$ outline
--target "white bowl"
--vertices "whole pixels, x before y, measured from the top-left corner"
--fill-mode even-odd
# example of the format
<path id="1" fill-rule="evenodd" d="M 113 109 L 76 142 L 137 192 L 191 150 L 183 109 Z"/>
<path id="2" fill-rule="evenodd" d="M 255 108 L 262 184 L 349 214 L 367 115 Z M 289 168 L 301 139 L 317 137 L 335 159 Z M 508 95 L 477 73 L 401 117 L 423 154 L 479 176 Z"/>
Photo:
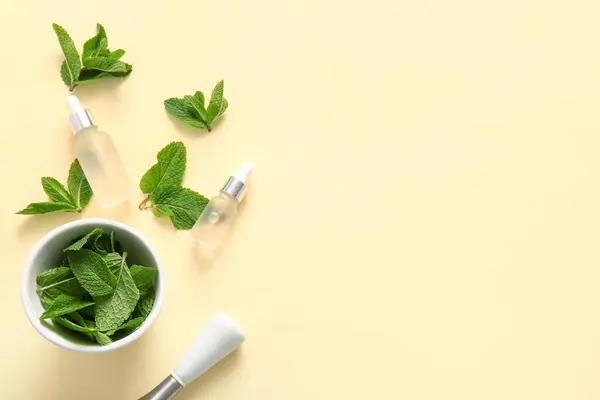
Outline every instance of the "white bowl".
<path id="1" fill-rule="evenodd" d="M 118 349 L 127 345 L 140 338 L 156 320 L 163 305 L 165 293 L 164 268 L 157 254 L 146 239 L 140 234 L 129 226 L 108 219 L 83 219 L 66 224 L 54 229 L 43 237 L 32 249 L 23 268 L 21 284 L 21 298 L 24 309 L 33 327 L 48 340 L 66 349 L 86 353 L 102 353 Z M 128 264 L 137 264 L 158 269 L 158 274 L 155 284 L 156 297 L 152 311 L 139 328 L 129 335 L 110 344 L 102 346 L 88 341 L 83 337 L 56 325 L 49 321 L 40 321 L 39 317 L 44 311 L 37 293 L 36 277 L 41 271 L 58 266 L 64 249 L 75 239 L 88 233 L 95 228 L 101 228 L 107 233 L 114 231 L 117 239 L 128 253 Z"/>

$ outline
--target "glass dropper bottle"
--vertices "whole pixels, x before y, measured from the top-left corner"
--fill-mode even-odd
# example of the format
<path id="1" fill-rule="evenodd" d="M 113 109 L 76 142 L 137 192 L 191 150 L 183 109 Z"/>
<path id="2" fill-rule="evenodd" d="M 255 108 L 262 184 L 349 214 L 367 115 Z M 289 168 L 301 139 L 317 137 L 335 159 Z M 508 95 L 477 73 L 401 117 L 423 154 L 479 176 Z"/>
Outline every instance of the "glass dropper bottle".
<path id="1" fill-rule="evenodd" d="M 93 119 L 89 110 L 84 109 L 75 95 L 68 95 L 68 107 L 71 113 L 70 118 L 70 123 L 75 135 L 74 152 L 99 203 L 105 207 L 115 206 L 129 199 L 134 192 L 132 184 L 116 148 L 110 136 L 105 132 L 99 130 Z"/>
<path id="2" fill-rule="evenodd" d="M 212 250 L 219 246 L 224 240 L 232 226 L 238 214 L 238 209 L 239 203 L 243 200 L 247 186 L 248 179 L 253 169 L 252 163 L 245 163 L 236 175 L 230 177 L 217 196 L 213 197 L 207 205 L 192 229 L 191 234 L 194 239 L 202 245 Z"/>

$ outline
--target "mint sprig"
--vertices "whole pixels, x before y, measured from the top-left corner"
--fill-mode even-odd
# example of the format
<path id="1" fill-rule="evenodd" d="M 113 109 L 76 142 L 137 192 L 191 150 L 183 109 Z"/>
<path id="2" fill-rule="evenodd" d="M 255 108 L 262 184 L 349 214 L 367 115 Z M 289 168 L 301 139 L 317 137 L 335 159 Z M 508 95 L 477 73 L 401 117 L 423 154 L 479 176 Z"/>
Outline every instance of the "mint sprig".
<path id="1" fill-rule="evenodd" d="M 186 167 L 186 152 L 185 145 L 181 142 L 171 142 L 157 154 L 157 162 L 145 173 L 140 182 L 140 189 L 147 196 L 139 206 L 140 210 L 152 209 L 154 215 L 159 217 L 168 216 L 176 229 L 181 230 L 191 229 L 208 203 L 208 198 L 190 189 L 182 187 L 183 178 Z"/>
<path id="2" fill-rule="evenodd" d="M 59 182 L 55 179 L 50 177 L 43 177 L 41 180 L 43 189 L 51 201 L 45 202 L 32 203 L 16 214 L 27 215 L 44 214 L 58 211 L 81 212 L 88 204 L 93 194 L 92 190 L 77 159 L 72 164 L 69 171 L 68 182 L 68 190 Z"/>
<path id="3" fill-rule="evenodd" d="M 86 41 L 83 47 L 81 58 L 73 40 L 66 30 L 58 24 L 54 23 L 53 28 L 58 38 L 62 50 L 65 57 L 61 67 L 61 76 L 64 83 L 68 86 L 70 91 L 80 84 L 105 77 L 124 77 L 130 74 L 132 70 L 132 65 L 119 60 L 125 55 L 125 51 L 121 49 L 110 51 L 108 47 L 108 41 L 105 29 L 101 24 L 97 24 L 97 31 L 96 35 Z"/>
<path id="4" fill-rule="evenodd" d="M 196 92 L 193 96 L 187 95 L 182 98 L 170 98 L 164 101 L 166 111 L 175 118 L 194 128 L 206 129 L 211 132 L 213 125 L 220 116 L 225 112 L 228 107 L 228 102 L 224 97 L 224 82 L 222 79 L 215 87 L 212 92 L 208 106 L 205 106 L 205 100 L 204 95 L 201 91 Z"/>

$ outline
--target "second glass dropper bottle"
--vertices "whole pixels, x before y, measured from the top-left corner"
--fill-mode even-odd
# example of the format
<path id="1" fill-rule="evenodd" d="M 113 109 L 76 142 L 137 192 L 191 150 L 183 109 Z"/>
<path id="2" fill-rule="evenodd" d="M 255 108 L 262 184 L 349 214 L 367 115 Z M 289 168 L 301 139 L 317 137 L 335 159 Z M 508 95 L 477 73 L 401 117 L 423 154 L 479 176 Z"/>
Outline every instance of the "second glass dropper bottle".
<path id="1" fill-rule="evenodd" d="M 71 113 L 70 118 L 70 123 L 75 135 L 74 152 L 99 203 L 105 207 L 115 206 L 129 199 L 134 193 L 133 186 L 111 137 L 106 133 L 99 130 L 93 119 L 89 110 L 83 108 L 76 96 L 68 95 L 68 106 Z"/>

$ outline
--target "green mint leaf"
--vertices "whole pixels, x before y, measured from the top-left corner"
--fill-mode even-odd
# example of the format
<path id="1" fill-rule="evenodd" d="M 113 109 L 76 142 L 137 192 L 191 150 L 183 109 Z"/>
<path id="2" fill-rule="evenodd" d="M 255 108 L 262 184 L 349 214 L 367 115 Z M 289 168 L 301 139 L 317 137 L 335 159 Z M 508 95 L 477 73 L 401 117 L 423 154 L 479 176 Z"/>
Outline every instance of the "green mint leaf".
<path id="1" fill-rule="evenodd" d="M 61 68 L 61 73 L 64 83 L 71 87 L 75 85 L 77 82 L 81 68 L 82 68 L 79 54 L 72 39 L 65 29 L 54 22 L 53 28 L 58 38 L 59 43 L 65 58 L 65 62 Z"/>
<path id="2" fill-rule="evenodd" d="M 68 179 L 68 188 L 69 192 L 73 198 L 74 203 L 78 210 L 83 210 L 88 204 L 93 194 L 92 190 L 90 186 L 78 160 L 76 158 L 70 167 Z"/>
<path id="3" fill-rule="evenodd" d="M 81 285 L 92 297 L 96 298 L 113 294 L 117 283 L 117 279 L 114 274 L 110 271 L 104 257 L 89 250 L 85 249 L 81 249 L 76 251 L 68 251 L 67 254 L 71 268 L 75 276 Z"/>
<path id="4" fill-rule="evenodd" d="M 59 295 L 52 303 L 48 308 L 40 317 L 41 321 L 43 319 L 58 317 L 78 310 L 94 304 L 93 302 L 82 300 L 72 296 L 66 295 Z"/>
<path id="5" fill-rule="evenodd" d="M 141 326 L 141 325 L 144 321 L 146 319 L 142 317 L 138 317 L 130 320 L 121 325 L 117 328 L 106 332 L 104 332 L 107 336 L 111 336 L 115 334 L 116 332 L 121 331 L 128 334 L 131 333 Z"/>
<path id="6" fill-rule="evenodd" d="M 94 57 L 108 53 L 108 43 L 106 33 L 102 25 L 97 24 L 97 34 L 85 42 L 83 49 L 82 58 L 85 59 L 90 57 Z"/>
<path id="7" fill-rule="evenodd" d="M 157 162 L 145 173 L 140 182 L 140 188 L 143 193 L 147 194 L 151 193 L 159 187 L 178 186 L 182 184 L 186 166 L 186 150 L 185 145 L 181 142 L 171 142 L 157 154 Z"/>
<path id="8" fill-rule="evenodd" d="M 62 267 L 46 270 L 39 274 L 36 280 L 38 286 L 37 291 L 41 296 L 47 291 L 49 291 L 49 298 L 47 295 L 46 300 L 54 298 L 58 295 L 65 294 L 80 298 L 84 297 L 87 293 L 81 286 L 73 274 L 70 268 Z"/>
<path id="9" fill-rule="evenodd" d="M 223 114 L 228 105 L 226 101 L 223 96 L 224 92 L 224 80 L 218 82 L 212 92 L 211 97 L 209 104 L 207 108 L 207 119 L 206 121 L 209 127 L 213 124 L 218 117 Z"/>
<path id="10" fill-rule="evenodd" d="M 192 109 L 196 117 L 197 118 L 202 121 L 206 123 L 208 119 L 206 110 L 201 102 L 197 97 L 193 96 L 185 95 L 184 99 Z"/>
<path id="11" fill-rule="evenodd" d="M 104 56 L 98 56 L 94 57 L 86 58 L 83 61 L 85 67 L 90 70 L 94 70 L 111 73 L 123 73 L 127 72 L 127 67 L 125 63 L 121 61 L 117 60 Z"/>
<path id="12" fill-rule="evenodd" d="M 205 97 L 203 93 L 199 91 L 197 91 L 194 95 L 194 96 L 198 101 L 202 107 L 203 108 L 205 109 Z"/>
<path id="13" fill-rule="evenodd" d="M 152 286 L 148 291 L 141 296 L 136 307 L 132 316 L 137 317 L 147 318 L 152 310 L 155 300 L 155 291 Z"/>
<path id="14" fill-rule="evenodd" d="M 110 252 L 115 252 L 116 246 L 116 235 L 114 231 L 110 233 L 110 242 L 111 248 Z"/>
<path id="15" fill-rule="evenodd" d="M 130 272 L 133 279 L 138 289 L 142 294 L 146 292 L 149 288 L 153 286 L 153 282 L 159 271 L 155 268 L 147 267 L 136 265 L 132 265 L 130 268 Z"/>
<path id="16" fill-rule="evenodd" d="M 200 194 L 190 189 L 178 187 L 160 187 L 150 194 L 150 199 L 154 205 L 153 211 L 156 216 L 169 216 L 176 229 L 183 230 L 191 229 L 202 212 L 209 200 Z"/>
<path id="17" fill-rule="evenodd" d="M 98 344 L 103 345 L 108 345 L 112 343 L 112 339 L 105 334 L 101 332 L 97 332 L 97 331 L 93 333 Z"/>
<path id="18" fill-rule="evenodd" d="M 119 273 L 121 266 L 122 262 L 122 258 L 120 254 L 115 252 L 111 252 L 106 255 L 105 258 L 108 267 L 111 272 L 116 275 Z"/>
<path id="19" fill-rule="evenodd" d="M 71 195 L 63 185 L 55 179 L 50 177 L 43 177 L 41 180 L 43 189 L 50 199 L 54 202 L 58 202 L 69 203 L 73 204 L 73 199 Z"/>
<path id="20" fill-rule="evenodd" d="M 167 112 L 177 119 L 195 128 L 199 128 L 206 129 L 208 128 L 205 122 L 197 118 L 192 109 L 188 106 L 188 102 L 183 99 L 174 98 L 170 98 L 164 101 L 165 108 Z"/>
<path id="21" fill-rule="evenodd" d="M 127 320 L 135 308 L 140 296 L 139 291 L 134 282 L 129 269 L 126 264 L 126 258 L 127 252 L 122 255 L 122 263 L 117 278 L 117 282 L 113 293 L 96 299 L 96 322 L 97 326 L 100 331 L 109 331 L 118 328 L 123 322 Z"/>
<path id="22" fill-rule="evenodd" d="M 62 317 L 57 317 L 52 319 L 54 323 L 72 331 L 84 334 L 84 335 L 93 340 L 95 338 L 94 334 L 97 329 L 92 329 L 85 326 L 82 326 L 69 320 L 69 319 Z"/>
<path id="23" fill-rule="evenodd" d="M 97 237 L 93 243 L 92 244 L 92 250 L 93 250 L 97 253 L 106 256 L 110 251 L 111 253 L 111 240 L 109 235 L 103 234 L 101 236 Z"/>
<path id="24" fill-rule="evenodd" d="M 132 65 L 124 62 L 126 70 L 123 72 L 114 72 L 110 73 L 111 76 L 116 77 L 125 77 L 129 75 L 132 71 Z"/>
<path id="25" fill-rule="evenodd" d="M 33 203 L 29 204 L 26 208 L 17 212 L 17 214 L 24 215 L 30 215 L 43 214 L 60 211 L 65 211 L 74 212 L 78 210 L 74 205 L 69 203 L 47 202 L 40 202 L 38 203 Z"/>
<path id="26" fill-rule="evenodd" d="M 81 84 L 96 80 L 105 77 L 111 76 L 111 74 L 106 72 L 95 70 L 82 69 L 82 70 L 79 77 L 79 83 Z"/>
<path id="27" fill-rule="evenodd" d="M 64 252 L 71 251 L 76 251 L 81 249 L 85 246 L 89 244 L 89 247 L 93 248 L 94 244 L 99 237 L 103 234 L 103 230 L 99 228 L 96 228 L 76 241 L 63 250 Z"/>

